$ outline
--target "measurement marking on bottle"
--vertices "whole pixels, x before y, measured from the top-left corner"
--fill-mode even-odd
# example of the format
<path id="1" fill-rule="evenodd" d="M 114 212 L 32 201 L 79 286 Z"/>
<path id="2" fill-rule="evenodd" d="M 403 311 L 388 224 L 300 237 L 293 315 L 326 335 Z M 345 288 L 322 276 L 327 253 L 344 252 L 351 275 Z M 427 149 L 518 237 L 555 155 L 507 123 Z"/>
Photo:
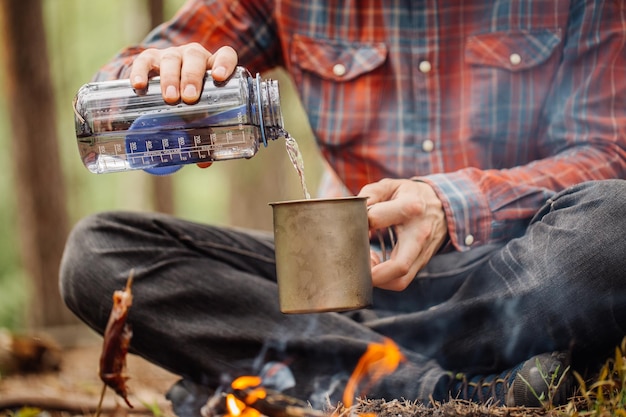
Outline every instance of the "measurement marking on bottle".
<path id="1" fill-rule="evenodd" d="M 146 143 L 146 149 L 148 154 L 153 149 L 154 145 L 152 140 L 146 140 L 145 145 Z M 154 157 L 152 156 L 150 156 L 149 161 L 149 163 L 154 163 Z M 143 156 L 142 157 L 142 164 L 146 165 L 146 162 Z"/>

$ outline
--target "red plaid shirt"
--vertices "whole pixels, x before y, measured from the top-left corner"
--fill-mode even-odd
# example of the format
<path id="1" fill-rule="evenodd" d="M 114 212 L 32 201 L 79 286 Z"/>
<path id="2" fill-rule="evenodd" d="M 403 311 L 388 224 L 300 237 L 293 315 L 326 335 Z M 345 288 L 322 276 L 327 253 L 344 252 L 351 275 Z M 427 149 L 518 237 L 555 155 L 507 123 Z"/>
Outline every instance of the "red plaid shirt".
<path id="1" fill-rule="evenodd" d="M 352 194 L 364 185 L 382 178 L 418 178 L 433 185 L 445 206 L 451 240 L 457 249 L 509 239 L 522 233 L 535 212 L 557 191 L 585 180 L 626 177 L 626 2 L 619 0 L 533 0 L 487 1 L 429 0 L 422 2 L 288 0 L 189 1 L 173 19 L 153 31 L 141 45 L 126 50 L 100 72 L 98 79 L 125 77 L 133 56 L 147 47 L 164 47 L 197 41 L 211 51 L 222 45 L 233 45 L 241 61 L 252 73 L 283 65 L 294 80 L 323 153 L 334 172 Z"/>

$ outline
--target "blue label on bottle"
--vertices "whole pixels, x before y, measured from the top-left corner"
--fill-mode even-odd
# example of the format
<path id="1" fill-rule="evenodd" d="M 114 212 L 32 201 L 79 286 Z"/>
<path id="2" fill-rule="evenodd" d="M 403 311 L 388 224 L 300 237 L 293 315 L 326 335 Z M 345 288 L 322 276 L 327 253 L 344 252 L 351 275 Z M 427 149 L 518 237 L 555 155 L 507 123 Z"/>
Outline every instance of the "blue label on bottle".
<path id="1" fill-rule="evenodd" d="M 180 144 L 188 143 L 188 136 L 184 129 L 184 120 L 176 115 L 145 115 L 137 118 L 129 128 L 130 133 L 126 136 L 126 145 L 127 159 L 131 167 L 135 169 L 141 169 L 153 175 L 165 175 L 173 173 L 182 168 L 180 157 Z"/>

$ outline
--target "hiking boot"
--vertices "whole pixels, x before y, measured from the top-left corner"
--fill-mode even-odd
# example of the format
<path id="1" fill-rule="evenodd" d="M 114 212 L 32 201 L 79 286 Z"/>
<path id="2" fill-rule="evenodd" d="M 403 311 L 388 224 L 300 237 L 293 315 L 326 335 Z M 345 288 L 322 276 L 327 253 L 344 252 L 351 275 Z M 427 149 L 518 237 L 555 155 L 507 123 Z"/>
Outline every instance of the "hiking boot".
<path id="1" fill-rule="evenodd" d="M 569 359 L 567 354 L 562 352 L 554 352 L 536 356 L 526 361 L 515 375 L 507 392 L 506 401 L 506 406 L 517 406 L 540 407 L 545 403 L 556 406 L 565 404 L 574 393 L 574 382 L 569 367 Z"/>
<path id="2" fill-rule="evenodd" d="M 481 403 L 489 403 L 510 406 L 542 407 L 545 403 L 554 406 L 565 404 L 574 391 L 573 379 L 569 371 L 569 362 L 566 354 L 559 352 L 538 355 L 501 374 L 484 376 L 480 375 L 472 376 L 469 380 L 465 374 L 454 375 L 450 391 L 452 398 L 466 400 Z"/>

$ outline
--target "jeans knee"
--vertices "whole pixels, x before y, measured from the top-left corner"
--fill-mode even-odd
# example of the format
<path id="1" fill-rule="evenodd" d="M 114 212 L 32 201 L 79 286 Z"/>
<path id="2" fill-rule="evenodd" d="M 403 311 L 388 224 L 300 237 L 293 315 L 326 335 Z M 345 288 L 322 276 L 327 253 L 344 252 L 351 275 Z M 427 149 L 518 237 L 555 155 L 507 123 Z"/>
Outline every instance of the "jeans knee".
<path id="1" fill-rule="evenodd" d="M 74 226 L 67 239 L 60 265 L 59 274 L 59 288 L 61 296 L 68 308 L 81 319 L 85 319 L 85 306 L 90 303 L 90 297 L 96 289 L 97 285 L 91 277 L 90 273 L 97 251 L 94 244 L 95 230 L 107 214 L 97 214 L 83 218 Z"/>
<path id="2" fill-rule="evenodd" d="M 613 228 L 618 227 L 623 228 L 626 221 L 626 216 L 624 216 L 626 209 L 626 180 L 616 180 L 606 180 L 592 181 L 581 183 L 564 190 L 551 199 L 554 208 L 569 208 L 574 207 L 576 216 L 583 220 L 593 221 Z"/>
<path id="3" fill-rule="evenodd" d="M 580 184 L 581 188 L 586 189 L 590 196 L 594 199 L 598 198 L 605 202 L 605 207 L 609 207 L 624 208 L 624 203 L 626 203 L 626 180 L 616 179 L 592 181 Z"/>
<path id="4" fill-rule="evenodd" d="M 602 226 L 603 231 L 607 233 L 613 234 L 617 233 L 623 237 L 626 227 L 626 180 L 605 180 L 603 181 L 597 181 L 589 183 L 589 200 L 597 203 L 593 209 L 588 214 L 598 219 Z"/>
<path id="5" fill-rule="evenodd" d="M 626 180 L 602 180 L 581 183 L 564 190 L 551 199 L 538 216 L 547 224 L 555 227 L 554 231 L 562 231 L 566 233 L 560 243 L 572 249 L 572 253 L 580 253 L 592 257 L 586 261 L 597 265 L 600 269 L 610 265 L 619 267 L 625 263 L 626 241 L 623 237 L 626 232 Z"/>
<path id="6" fill-rule="evenodd" d="M 579 218 L 578 224 L 581 230 L 586 230 L 585 242 L 589 245 L 603 246 L 603 250 L 598 253 L 598 258 L 605 262 L 625 264 L 626 241 L 623 237 L 626 233 L 626 180 L 616 180 L 593 181 L 581 184 L 579 188 L 583 193 L 579 203 L 580 211 L 578 212 Z"/>
<path id="7" fill-rule="evenodd" d="M 59 274 L 59 282 L 61 297 L 69 308 L 74 310 L 73 305 L 76 298 L 80 298 L 76 295 L 77 289 L 77 283 L 79 280 L 77 274 L 80 270 L 81 259 L 83 259 L 84 246 L 81 243 L 85 234 L 90 227 L 91 218 L 84 218 L 75 225 L 69 235 L 66 242 L 61 262 Z"/>

